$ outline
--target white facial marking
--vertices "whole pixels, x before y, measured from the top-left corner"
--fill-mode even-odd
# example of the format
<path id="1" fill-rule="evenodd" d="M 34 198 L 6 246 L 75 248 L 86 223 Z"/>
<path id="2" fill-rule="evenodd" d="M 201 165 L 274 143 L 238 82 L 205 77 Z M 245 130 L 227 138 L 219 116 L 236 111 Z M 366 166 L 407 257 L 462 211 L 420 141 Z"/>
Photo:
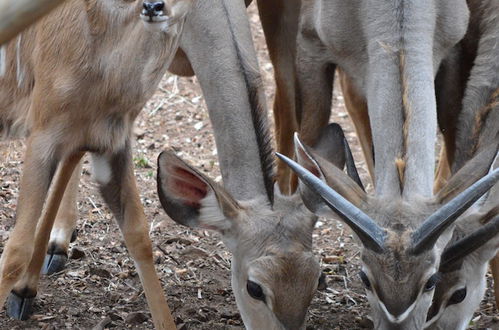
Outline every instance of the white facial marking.
<path id="1" fill-rule="evenodd" d="M 205 225 L 210 228 L 211 227 L 215 228 L 218 230 L 225 230 L 230 228 L 230 221 L 228 221 L 222 211 L 214 192 L 210 190 L 206 197 L 202 199 L 201 204 L 200 213 L 200 217 Z"/>
<path id="2" fill-rule="evenodd" d="M 391 314 L 387 309 L 383 302 L 380 299 L 379 304 L 381 308 L 391 323 L 400 323 L 404 321 L 410 314 L 416 306 L 417 298 L 416 301 L 410 306 L 400 315 L 396 317 Z"/>
<path id="3" fill-rule="evenodd" d="M 6 71 L 6 46 L 4 45 L 2 46 L 0 46 L 0 77 L 2 77 L 5 75 Z"/>
<path id="4" fill-rule="evenodd" d="M 108 183 L 111 179 L 112 174 L 108 161 L 107 157 L 101 155 L 93 154 L 92 155 L 92 159 L 94 174 L 94 178 L 99 184 L 104 185 Z"/>
<path id="5" fill-rule="evenodd" d="M 16 49 L 16 75 L 18 87 L 21 87 L 23 83 L 24 79 L 24 72 L 21 66 L 21 46 L 22 34 L 17 38 Z"/>

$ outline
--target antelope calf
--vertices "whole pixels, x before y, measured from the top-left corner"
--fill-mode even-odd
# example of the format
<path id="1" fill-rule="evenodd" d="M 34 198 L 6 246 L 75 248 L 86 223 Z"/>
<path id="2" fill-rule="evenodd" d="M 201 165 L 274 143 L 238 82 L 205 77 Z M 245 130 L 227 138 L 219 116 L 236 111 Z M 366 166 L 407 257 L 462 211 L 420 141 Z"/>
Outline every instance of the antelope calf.
<path id="1" fill-rule="evenodd" d="M 240 313 L 247 329 L 283 329 L 294 330 L 303 329 L 307 310 L 314 293 L 321 282 L 321 274 L 319 265 L 312 253 L 312 232 L 317 219 L 303 204 L 299 195 L 284 196 L 278 191 L 268 194 L 264 191 L 248 191 L 248 186 L 240 186 L 230 191 L 214 182 L 170 152 L 163 152 L 158 159 L 158 193 L 164 209 L 171 218 L 182 225 L 214 230 L 220 233 L 223 241 L 232 255 L 232 287 Z M 340 127 L 334 124 L 327 127 L 314 149 L 326 158 L 334 160 L 334 166 L 342 168 L 348 153 L 344 153 L 346 142 Z M 273 156 L 270 141 L 267 141 L 267 152 L 264 159 L 271 160 Z M 236 198 L 242 192 L 254 194 L 252 198 Z M 268 166 L 265 175 L 272 177 L 273 168 Z M 260 129 L 257 134 L 264 134 Z"/>
<path id="2" fill-rule="evenodd" d="M 84 153 L 89 151 L 93 157 L 95 176 L 104 199 L 116 217 L 129 251 L 135 262 L 153 318 L 156 329 L 175 329 L 174 323 L 153 264 L 151 243 L 148 235 L 147 224 L 135 183 L 131 153 L 131 132 L 134 120 L 164 74 L 176 49 L 184 20 L 191 3 L 187 0 L 175 1 L 171 8 L 162 1 L 94 0 L 69 0 L 0 49 L 0 133 L 7 138 L 27 136 L 27 146 L 16 214 L 16 224 L 0 258 L 0 306 L 4 303 L 9 294 L 8 313 L 15 318 L 25 318 L 29 315 L 54 218 L 69 179 Z M 51 185 L 51 193 L 47 199 L 47 192 Z M 45 212 L 40 217 L 45 202 Z"/>

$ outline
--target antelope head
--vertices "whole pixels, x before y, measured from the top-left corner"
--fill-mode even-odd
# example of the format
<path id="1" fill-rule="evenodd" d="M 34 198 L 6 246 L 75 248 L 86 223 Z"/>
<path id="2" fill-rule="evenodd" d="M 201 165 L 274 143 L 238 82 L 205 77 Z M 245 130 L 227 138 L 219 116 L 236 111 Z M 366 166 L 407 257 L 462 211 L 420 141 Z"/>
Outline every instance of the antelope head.
<path id="1" fill-rule="evenodd" d="M 429 311 L 425 329 L 451 329 L 462 330 L 467 328 L 475 310 L 477 310 L 485 292 L 488 263 L 496 254 L 499 250 L 499 184 L 497 184 L 489 191 L 485 203 L 474 208 L 472 212 L 468 212 L 457 222 L 451 243 L 447 246 L 442 256 L 439 271 L 441 275 L 441 279 L 436 287 L 432 305 Z M 496 160 L 496 167 L 499 168 L 499 160 Z"/>
<path id="2" fill-rule="evenodd" d="M 304 146 L 295 135 L 295 148 L 299 164 L 282 155 L 277 155 L 296 172 L 300 179 L 300 191 L 305 205 L 317 215 L 330 216 L 335 212 L 352 229 L 362 244 L 362 269 L 359 275 L 365 285 L 367 297 L 371 306 L 374 325 L 376 329 L 420 329 L 424 326 L 435 288 L 440 279 L 439 266 L 441 256 L 452 234 L 453 224 L 460 215 L 493 186 L 499 178 L 499 169 L 476 182 L 475 181 L 486 173 L 490 162 L 483 166 L 484 152 L 480 154 L 452 178 L 444 190 L 430 200 L 417 199 L 409 200 L 382 200 L 369 196 L 354 182 L 341 171 Z"/>
<path id="3" fill-rule="evenodd" d="M 232 286 L 238 307 L 245 325 L 249 329 L 303 329 L 307 310 L 313 296 L 320 283 L 321 275 L 320 267 L 312 252 L 312 233 L 317 217 L 307 210 L 298 194 L 283 197 L 279 192 L 273 193 L 273 203 L 264 196 L 249 200 L 237 200 L 226 190 L 167 150 L 158 157 L 158 192 L 163 208 L 174 221 L 187 226 L 214 230 L 220 233 L 223 241 L 232 255 Z M 343 146 L 337 143 L 344 143 L 343 134 L 334 137 L 340 128 L 336 125 L 328 128 L 329 134 L 323 134 L 328 142 L 327 146 L 340 151 L 338 157 L 331 155 L 342 168 L 344 163 Z"/>

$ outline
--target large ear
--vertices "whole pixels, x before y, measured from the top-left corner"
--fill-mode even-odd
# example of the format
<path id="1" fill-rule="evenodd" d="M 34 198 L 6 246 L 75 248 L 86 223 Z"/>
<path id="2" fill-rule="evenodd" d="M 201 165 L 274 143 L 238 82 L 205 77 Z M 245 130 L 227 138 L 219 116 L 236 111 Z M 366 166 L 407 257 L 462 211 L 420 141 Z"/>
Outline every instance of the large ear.
<path id="1" fill-rule="evenodd" d="M 344 140 L 345 138 L 343 130 L 339 124 L 335 123 L 331 123 L 322 130 L 317 142 L 313 145 L 311 147 L 317 155 L 333 164 L 338 168 L 343 169 L 345 165 L 346 160 L 346 156 L 344 150 Z"/>
<path id="2" fill-rule="evenodd" d="M 323 158 L 313 150 L 303 145 L 295 133 L 295 153 L 297 158 L 297 162 L 332 188 L 351 203 L 360 208 L 367 200 L 367 195 L 359 186 L 359 185 L 350 178 L 339 168 Z M 313 213 L 324 216 L 330 216 L 332 211 L 327 206 L 322 199 L 318 198 L 316 194 L 306 185 L 300 182 L 299 187 L 303 201 L 306 207 L 310 209 Z M 339 149 L 344 153 L 343 136 L 339 145 Z"/>
<path id="3" fill-rule="evenodd" d="M 242 210 L 241 206 L 230 195 L 225 189 L 206 177 L 174 154 L 173 151 L 164 151 L 159 155 L 158 160 L 157 188 L 160 201 L 167 214 L 177 223 L 191 227 L 198 227 L 223 231 L 230 229 L 238 215 Z"/>

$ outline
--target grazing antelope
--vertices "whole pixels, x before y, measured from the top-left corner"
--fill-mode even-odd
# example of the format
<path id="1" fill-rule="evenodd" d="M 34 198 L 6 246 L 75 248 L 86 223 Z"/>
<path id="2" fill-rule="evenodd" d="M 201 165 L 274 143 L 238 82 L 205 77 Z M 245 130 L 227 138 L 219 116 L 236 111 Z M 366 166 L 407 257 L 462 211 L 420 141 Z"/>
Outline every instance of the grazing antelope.
<path id="1" fill-rule="evenodd" d="M 278 191 L 269 193 L 264 189 L 249 191 L 246 183 L 223 188 L 171 152 L 165 151 L 158 157 L 158 193 L 164 209 L 171 218 L 182 225 L 214 230 L 220 233 L 223 241 L 232 255 L 232 287 L 241 316 L 247 329 L 303 329 L 307 310 L 316 289 L 321 283 L 320 268 L 312 252 L 312 233 L 317 217 L 310 213 L 303 204 L 299 195 L 284 196 Z M 314 149 L 327 158 L 333 159 L 336 165 L 342 168 L 348 153 L 344 154 L 343 150 L 348 148 L 342 130 L 338 125 L 332 124 L 324 131 Z M 271 163 L 273 156 L 269 140 L 263 137 L 267 135 L 265 126 L 257 125 L 256 135 L 260 135 L 266 145 L 262 161 Z M 272 176 L 272 167 L 262 164 L 256 169 L 265 168 L 264 176 Z M 265 113 L 255 114 L 261 123 L 265 120 Z M 238 177 L 232 177 L 233 184 L 238 181 Z M 262 180 L 259 176 L 255 176 L 253 180 Z M 243 195 L 247 197 L 233 197 Z"/>
<path id="2" fill-rule="evenodd" d="M 7 137 L 28 137 L 15 224 L 0 260 L 0 306 L 10 293 L 7 309 L 11 316 L 24 319 L 29 315 L 54 218 L 69 179 L 85 151 L 92 154 L 96 179 L 103 197 L 116 217 L 129 251 L 135 262 L 153 318 L 156 329 L 175 329 L 174 323 L 153 264 L 151 243 L 148 234 L 147 224 L 136 186 L 131 155 L 131 132 L 134 120 L 164 74 L 177 47 L 184 20 L 190 6 L 190 1 L 175 1 L 171 8 L 162 1 L 92 0 L 69 0 L 0 49 L 0 133 Z M 47 192 L 51 185 L 51 193 L 47 199 Z M 45 211 L 41 212 L 45 201 Z"/>
<path id="3" fill-rule="evenodd" d="M 420 329 L 424 324 L 438 276 L 437 272 L 441 253 L 451 237 L 454 221 L 469 205 L 486 191 L 464 190 L 485 173 L 491 162 L 490 156 L 484 151 L 476 162 L 481 170 L 466 176 L 472 170 L 468 168 L 449 183 L 453 193 L 433 195 L 434 159 L 437 121 L 434 82 L 437 67 L 451 48 L 461 40 L 467 29 L 469 13 L 466 1 L 428 1 L 418 2 L 403 0 L 355 2 L 311 0 L 302 2 L 297 42 L 297 109 L 301 116 L 299 132 L 305 144 L 313 144 L 319 128 L 326 125 L 331 109 L 333 75 L 337 65 L 347 74 L 357 92 L 366 99 L 374 146 L 375 197 L 369 197 L 339 173 L 326 173 L 327 182 L 341 194 L 334 199 L 346 198 L 352 205 L 347 205 L 350 212 L 342 217 L 350 222 L 361 220 L 364 224 L 354 223 L 354 229 L 363 243 L 362 276 L 371 308 L 376 329 Z M 298 143 L 297 158 L 318 173 L 325 165 L 316 162 Z M 453 196 L 455 191 L 465 191 L 463 195 Z M 491 145 L 489 152 L 496 151 L 497 145 Z"/>
<path id="4" fill-rule="evenodd" d="M 452 234 L 453 224 L 460 215 L 494 185 L 499 179 L 499 169 L 476 182 L 486 171 L 491 162 L 490 158 L 497 153 L 499 143 L 493 143 L 477 155 L 453 177 L 442 191 L 431 199 L 417 198 L 407 201 L 399 197 L 388 200 L 382 197 L 366 195 L 358 185 L 336 168 L 303 145 L 297 138 L 295 152 L 302 167 L 285 156 L 279 155 L 298 175 L 305 184 L 299 186 L 305 205 L 316 214 L 331 216 L 333 210 L 354 231 L 362 245 L 362 269 L 360 276 L 366 288 L 367 296 L 371 306 L 375 329 L 421 329 L 424 325 L 435 287 L 440 277 L 439 270 L 440 259 L 446 245 Z"/>
<path id="5" fill-rule="evenodd" d="M 485 292 L 486 284 L 486 275 L 488 262 L 494 257 L 499 250 L 499 184 L 496 184 L 489 192 L 485 200 L 472 207 L 466 216 L 457 221 L 452 240 L 443 252 L 439 271 L 441 277 L 436 287 L 432 305 L 427 318 L 425 329 L 451 329 L 462 330 L 466 329 L 474 313 L 478 308 Z M 495 162 L 494 168 L 499 169 L 499 156 Z"/>
<path id="6" fill-rule="evenodd" d="M 443 134 L 445 143 L 442 149 L 434 190 L 438 191 L 451 174 L 455 173 L 478 151 L 491 140 L 497 137 L 499 130 L 499 50 L 497 46 L 499 39 L 499 0 L 467 0 L 470 11 L 470 22 L 468 30 L 462 41 L 454 47 L 452 51 L 442 63 L 436 78 L 436 85 L 439 125 Z M 499 254 L 491 261 L 491 265 L 495 288 L 496 306 L 499 306 Z M 467 318 L 467 314 L 463 313 L 463 319 Z M 441 318 L 446 319 L 445 312 Z M 477 304 L 468 304 L 473 307 Z"/>

